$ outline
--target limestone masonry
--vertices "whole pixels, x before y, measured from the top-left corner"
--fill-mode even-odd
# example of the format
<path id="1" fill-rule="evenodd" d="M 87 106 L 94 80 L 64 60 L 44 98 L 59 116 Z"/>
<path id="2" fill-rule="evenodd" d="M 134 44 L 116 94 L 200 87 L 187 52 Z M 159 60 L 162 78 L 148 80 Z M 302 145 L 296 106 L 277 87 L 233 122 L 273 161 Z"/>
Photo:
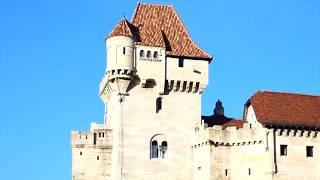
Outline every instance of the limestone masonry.
<path id="1" fill-rule="evenodd" d="M 236 119 L 225 116 L 222 103 L 218 100 L 212 116 L 201 116 L 201 95 L 208 83 L 208 66 L 212 59 L 208 53 L 195 44 L 174 8 L 170 5 L 148 4 L 138 3 L 131 21 L 122 18 L 106 39 L 107 61 L 107 67 L 106 72 L 100 84 L 100 96 L 105 105 L 104 124 L 92 123 L 89 132 L 72 131 L 71 136 L 72 158 L 72 180 L 79 180 L 189 180 L 251 179 L 256 180 L 283 179 L 298 180 L 302 179 L 315 180 L 320 180 L 320 96 L 264 91 L 258 91 L 246 102 L 244 108 L 243 119 Z"/>

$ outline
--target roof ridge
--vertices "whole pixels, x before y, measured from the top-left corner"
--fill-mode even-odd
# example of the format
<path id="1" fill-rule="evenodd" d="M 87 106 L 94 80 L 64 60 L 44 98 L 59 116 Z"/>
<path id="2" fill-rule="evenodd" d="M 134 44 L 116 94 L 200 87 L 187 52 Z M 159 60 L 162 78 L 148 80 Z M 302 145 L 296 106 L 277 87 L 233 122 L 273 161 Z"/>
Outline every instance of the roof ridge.
<path id="1" fill-rule="evenodd" d="M 208 56 L 208 58 L 213 59 L 213 57 L 208 53 L 204 50 L 195 42 L 194 41 L 190 34 L 188 29 L 186 27 L 179 15 L 175 8 L 172 6 L 170 6 L 173 10 L 176 15 L 177 15 L 178 19 L 183 26 L 185 27 L 184 29 L 186 32 L 188 36 L 188 37 L 194 45 L 196 45 L 199 49 L 200 50 Z"/>
<path id="2" fill-rule="evenodd" d="M 305 96 L 309 96 L 320 97 L 320 95 L 312 94 L 300 93 L 292 92 L 284 91 L 280 91 L 264 90 L 257 90 L 259 91 L 255 92 L 253 96 L 254 96 L 258 93 L 267 93 L 282 94 L 296 95 Z"/>

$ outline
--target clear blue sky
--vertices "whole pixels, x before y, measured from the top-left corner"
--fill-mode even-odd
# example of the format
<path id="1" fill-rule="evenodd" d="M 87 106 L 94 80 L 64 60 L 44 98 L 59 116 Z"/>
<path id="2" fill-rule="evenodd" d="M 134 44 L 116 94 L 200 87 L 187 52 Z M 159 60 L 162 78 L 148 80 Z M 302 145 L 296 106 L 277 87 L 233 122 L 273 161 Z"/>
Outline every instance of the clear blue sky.
<path id="1" fill-rule="evenodd" d="M 0 179 L 27 180 L 71 180 L 70 130 L 87 130 L 91 121 L 103 122 L 103 105 L 98 96 L 98 84 L 104 73 L 105 65 L 105 49 L 104 38 L 118 22 L 124 13 L 130 18 L 136 6 L 136 1 L 84 0 L 0 0 L 0 141 Z M 263 1 L 249 0 L 231 0 L 185 1 L 159 1 L 174 5 L 194 40 L 203 48 L 216 58 L 210 65 L 210 83 L 203 95 L 202 114 L 211 114 L 215 101 L 219 98 L 223 101 L 226 114 L 233 117 L 242 117 L 243 103 L 258 89 L 314 94 L 320 94 L 320 1 L 316 0 L 267 0 Z"/>

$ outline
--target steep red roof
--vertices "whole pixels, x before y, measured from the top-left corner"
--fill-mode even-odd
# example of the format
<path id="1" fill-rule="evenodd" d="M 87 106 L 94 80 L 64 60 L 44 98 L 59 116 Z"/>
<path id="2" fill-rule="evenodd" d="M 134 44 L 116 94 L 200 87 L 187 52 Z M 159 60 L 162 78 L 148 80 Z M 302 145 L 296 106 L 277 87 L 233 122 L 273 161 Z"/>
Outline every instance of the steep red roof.
<path id="1" fill-rule="evenodd" d="M 197 59 L 205 59 L 210 61 L 212 58 L 210 55 L 194 43 L 186 28 L 175 10 L 171 5 L 151 4 L 138 3 L 138 4 L 132 18 L 132 24 L 123 25 L 119 25 L 110 33 L 109 37 L 116 35 L 120 35 L 133 36 L 136 40 L 136 44 L 148 46 L 165 47 L 168 56 L 187 57 Z M 130 28 L 130 25 L 135 26 Z"/>
<path id="2" fill-rule="evenodd" d="M 129 27 L 133 25 L 129 25 L 130 23 L 125 19 L 121 19 L 121 20 L 109 34 L 108 38 L 115 36 L 123 36 L 134 37 L 134 34 L 131 32 L 135 30 Z"/>
<path id="3" fill-rule="evenodd" d="M 262 91 L 258 91 L 251 97 L 249 101 L 252 105 L 256 115 L 258 121 L 263 124 L 273 125 L 294 126 L 320 127 L 320 96 L 299 94 L 287 93 L 276 92 Z"/>
<path id="4" fill-rule="evenodd" d="M 232 127 L 243 128 L 243 124 L 247 122 L 243 120 L 231 120 L 223 124 L 222 125 L 222 129 L 224 129 L 228 127 Z"/>

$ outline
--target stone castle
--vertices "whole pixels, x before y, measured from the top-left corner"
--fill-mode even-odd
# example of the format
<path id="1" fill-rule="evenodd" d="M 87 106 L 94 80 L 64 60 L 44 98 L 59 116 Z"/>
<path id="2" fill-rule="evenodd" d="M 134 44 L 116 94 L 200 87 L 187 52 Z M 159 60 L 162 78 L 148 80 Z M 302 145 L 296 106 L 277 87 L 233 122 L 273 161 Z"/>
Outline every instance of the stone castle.
<path id="1" fill-rule="evenodd" d="M 264 91 L 259 91 L 250 97 L 244 107 L 243 119 L 236 119 L 225 116 L 222 103 L 218 100 L 212 116 L 201 116 L 201 95 L 208 83 L 208 66 L 213 58 L 196 44 L 195 44 L 174 8 L 168 5 L 138 3 L 131 21 L 122 18 L 106 39 L 107 61 L 107 70 L 100 84 L 100 96 L 105 104 L 104 124 L 92 123 L 89 132 L 72 131 L 71 136 L 72 158 L 72 180 L 118 180 L 122 179 L 153 180 L 197 180 L 248 179 L 258 180 L 269 179 L 302 179 L 315 180 L 320 179 L 320 105 L 320 96 Z"/>

